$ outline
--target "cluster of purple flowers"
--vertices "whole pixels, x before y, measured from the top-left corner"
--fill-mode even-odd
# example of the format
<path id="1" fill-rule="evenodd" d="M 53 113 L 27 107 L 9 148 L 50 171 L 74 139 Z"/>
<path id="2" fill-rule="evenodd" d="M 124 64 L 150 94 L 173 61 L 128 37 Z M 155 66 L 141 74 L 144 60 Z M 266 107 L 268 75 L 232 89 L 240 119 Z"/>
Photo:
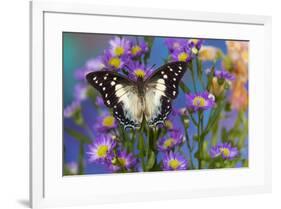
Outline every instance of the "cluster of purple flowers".
<path id="1" fill-rule="evenodd" d="M 81 107 L 79 102 L 75 100 L 76 101 L 74 101 L 68 106 L 64 109 L 64 117 L 69 118 L 73 116 L 76 112 L 80 111 Z"/>
<path id="2" fill-rule="evenodd" d="M 137 77 L 142 77 L 144 78 L 150 75 L 153 70 L 151 67 L 148 67 L 138 61 L 144 54 L 148 52 L 149 49 L 147 43 L 143 40 L 135 41 L 137 40 L 131 40 L 127 38 L 122 38 L 117 36 L 109 41 L 109 47 L 104 51 L 103 55 L 89 60 L 86 62 L 84 66 L 76 70 L 74 76 L 78 82 L 74 88 L 74 93 L 75 105 L 80 103 L 87 98 L 88 88 L 87 83 L 85 79 L 86 74 L 90 72 L 96 71 L 104 69 L 109 70 L 114 70 L 122 73 L 121 69 L 126 69 L 128 72 L 128 76 L 132 79 L 137 79 Z M 71 110 L 75 110 L 74 109 L 72 104 L 66 111 L 71 114 Z M 99 97 L 96 105 L 102 105 Z"/>
<path id="3" fill-rule="evenodd" d="M 185 140 L 185 138 L 181 132 L 182 131 L 176 130 L 172 130 L 166 135 L 158 140 L 157 145 L 158 150 L 164 152 L 164 156 L 162 162 L 162 169 L 165 170 L 186 170 L 188 167 L 188 162 L 183 155 L 175 151 L 175 147 L 181 145 Z"/>
<path id="4" fill-rule="evenodd" d="M 223 143 L 215 146 L 211 147 L 210 152 L 210 156 L 213 158 L 222 157 L 222 158 L 227 160 L 231 160 L 239 155 L 239 151 L 238 151 L 237 147 L 233 147 L 230 143 Z"/>
<path id="5" fill-rule="evenodd" d="M 227 81 L 233 81 L 235 78 L 235 76 L 229 72 L 224 69 L 215 69 L 214 72 L 214 76 L 218 79 L 223 79 Z M 211 69 L 209 67 L 206 71 L 206 74 L 210 74 L 211 73 Z"/>
<path id="6" fill-rule="evenodd" d="M 132 40 L 128 38 L 124 37 L 117 37 L 117 36 L 109 41 L 109 46 L 104 52 L 102 56 L 99 56 L 93 59 L 89 60 L 83 68 L 77 70 L 75 75 L 78 80 L 82 80 L 85 79 L 85 75 L 90 72 L 97 71 L 102 69 L 118 71 L 120 73 L 122 73 L 121 69 L 127 70 L 130 77 L 134 79 L 134 78 L 139 76 L 146 77 L 152 69 L 140 63 L 139 61 L 144 54 L 148 52 L 149 48 L 147 43 L 143 40 Z"/>
<path id="7" fill-rule="evenodd" d="M 165 41 L 166 44 L 168 48 L 170 54 L 170 58 L 174 61 L 183 61 L 188 62 L 192 60 L 198 53 L 202 45 L 203 41 L 204 40 L 198 39 L 192 39 L 174 38 L 167 38 Z"/>
<path id="8" fill-rule="evenodd" d="M 133 171 L 133 170 L 137 163 L 137 160 L 132 153 L 129 153 L 125 150 L 119 147 L 117 147 L 117 143 L 115 139 L 114 140 L 111 136 L 104 134 L 96 138 L 92 145 L 89 145 L 89 153 L 88 151 L 89 158 L 89 162 L 92 162 L 106 165 L 110 170 L 115 171 L 121 171 L 119 170 L 128 171 Z"/>

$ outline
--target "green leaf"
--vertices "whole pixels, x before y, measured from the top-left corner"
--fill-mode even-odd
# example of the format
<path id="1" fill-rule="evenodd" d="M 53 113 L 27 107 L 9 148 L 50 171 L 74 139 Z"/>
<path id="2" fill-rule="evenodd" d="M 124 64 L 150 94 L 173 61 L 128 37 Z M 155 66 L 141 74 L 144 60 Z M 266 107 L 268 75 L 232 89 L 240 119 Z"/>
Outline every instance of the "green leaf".
<path id="1" fill-rule="evenodd" d="M 218 142 L 218 140 L 219 136 L 218 138 L 219 123 L 215 123 L 212 129 L 211 144 L 211 146 L 215 146 Z"/>
<path id="2" fill-rule="evenodd" d="M 227 102 L 225 106 L 225 111 L 227 112 L 231 112 L 232 109 L 231 104 L 230 102 Z"/>
<path id="3" fill-rule="evenodd" d="M 142 134 L 140 133 L 138 144 L 139 155 L 142 159 L 145 155 L 144 144 L 144 138 Z"/>
<path id="4" fill-rule="evenodd" d="M 227 70 L 231 70 L 232 68 L 232 62 L 229 56 L 224 56 L 223 59 L 223 63 L 225 67 Z"/>
<path id="5" fill-rule="evenodd" d="M 145 36 L 144 39 L 144 40 L 147 44 L 149 48 L 149 51 L 144 54 L 144 63 L 147 64 L 147 61 L 150 56 L 152 46 L 154 41 L 154 37 L 149 36 Z"/>
<path id="6" fill-rule="evenodd" d="M 198 141 L 199 141 L 199 139 L 198 135 L 194 135 L 193 138 L 193 140 Z"/>
<path id="7" fill-rule="evenodd" d="M 225 129 L 223 126 L 221 134 L 221 138 L 223 142 L 227 142 L 229 137 L 228 135 L 228 131 L 227 133 L 226 127 Z"/>
<path id="8" fill-rule="evenodd" d="M 198 159 L 200 159 L 200 150 L 199 149 L 194 153 L 194 157 Z"/>
<path id="9" fill-rule="evenodd" d="M 147 165 L 146 163 L 145 170 L 147 171 L 151 169 L 154 165 L 155 161 L 155 155 L 153 151 L 151 151 L 148 156 Z"/>
<path id="10" fill-rule="evenodd" d="M 179 83 L 181 90 L 182 88 L 183 92 L 188 93 L 190 93 L 190 89 L 182 82 L 180 82 L 180 85 Z"/>
<path id="11" fill-rule="evenodd" d="M 83 134 L 76 131 L 72 129 L 65 127 L 64 129 L 69 135 L 73 137 L 80 142 L 84 143 L 85 144 L 90 144 L 91 142 L 91 141 L 88 137 Z"/>
<path id="12" fill-rule="evenodd" d="M 244 159 L 242 160 L 243 166 L 244 167 L 248 167 L 249 166 L 248 161 L 249 160 Z"/>
<path id="13" fill-rule="evenodd" d="M 150 36 L 146 36 L 145 35 L 144 40 L 147 44 L 149 48 L 151 48 L 153 44 L 154 38 L 155 37 Z"/>

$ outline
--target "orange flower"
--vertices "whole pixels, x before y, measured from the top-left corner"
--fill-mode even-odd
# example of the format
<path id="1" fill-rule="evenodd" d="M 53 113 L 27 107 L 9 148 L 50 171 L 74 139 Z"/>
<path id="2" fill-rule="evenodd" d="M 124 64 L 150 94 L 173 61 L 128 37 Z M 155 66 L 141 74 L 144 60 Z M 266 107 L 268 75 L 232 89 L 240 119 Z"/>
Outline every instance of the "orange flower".
<path id="1" fill-rule="evenodd" d="M 216 59 L 218 55 L 219 50 L 217 50 L 219 49 L 211 46 L 202 46 L 199 52 L 199 58 L 203 61 L 211 61 Z"/>
<path id="2" fill-rule="evenodd" d="M 243 109 L 247 109 L 248 105 L 248 92 L 246 88 L 245 87 L 244 83 L 239 81 L 235 81 L 233 84 L 232 89 L 232 94 L 230 100 L 233 108 L 240 110 Z"/>
<path id="3" fill-rule="evenodd" d="M 232 93 L 230 99 L 233 108 L 240 110 L 241 109 L 246 109 L 248 105 L 248 92 L 245 86 L 248 80 L 248 42 L 242 41 L 226 41 L 227 49 L 227 55 L 231 62 L 231 67 L 229 70 L 234 74 L 236 79 L 233 83 L 232 89 Z"/>

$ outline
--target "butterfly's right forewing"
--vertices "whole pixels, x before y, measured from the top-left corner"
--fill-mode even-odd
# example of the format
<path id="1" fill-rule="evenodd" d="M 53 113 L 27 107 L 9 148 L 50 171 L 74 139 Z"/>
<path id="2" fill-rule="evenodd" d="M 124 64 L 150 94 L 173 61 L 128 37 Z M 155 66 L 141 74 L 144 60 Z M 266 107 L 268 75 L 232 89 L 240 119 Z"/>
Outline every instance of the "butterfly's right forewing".
<path id="1" fill-rule="evenodd" d="M 172 109 L 172 101 L 177 97 L 178 93 L 178 87 L 181 80 L 185 72 L 186 72 L 187 66 L 186 62 L 173 62 L 164 65 L 157 69 L 145 82 L 146 93 L 145 96 L 145 109 L 144 113 L 147 121 L 150 126 L 155 126 L 162 123 L 163 124 L 165 120 L 170 113 Z"/>

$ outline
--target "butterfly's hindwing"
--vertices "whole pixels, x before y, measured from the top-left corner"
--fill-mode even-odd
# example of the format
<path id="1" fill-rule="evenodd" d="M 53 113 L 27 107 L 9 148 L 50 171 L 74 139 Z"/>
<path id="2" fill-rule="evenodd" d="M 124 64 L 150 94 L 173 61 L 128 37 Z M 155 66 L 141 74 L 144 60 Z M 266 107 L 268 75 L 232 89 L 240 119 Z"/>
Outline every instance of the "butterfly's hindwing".
<path id="1" fill-rule="evenodd" d="M 172 105 L 172 101 L 177 97 L 178 93 L 178 87 L 181 80 L 186 70 L 187 66 L 186 62 L 175 62 L 164 65 L 158 69 L 156 71 L 152 76 L 145 81 L 145 87 L 146 91 L 145 98 L 145 116 L 147 121 L 150 126 L 154 126 L 158 124 L 163 123 L 171 111 Z"/>
<path id="2" fill-rule="evenodd" d="M 143 120 L 143 102 L 142 102 L 140 97 L 136 94 L 136 89 L 133 90 L 127 93 L 121 98 L 119 103 L 113 107 L 113 111 L 114 115 L 124 127 L 125 129 L 129 127 L 134 129 L 136 128 L 140 128 L 142 120 Z"/>
<path id="3" fill-rule="evenodd" d="M 161 95 L 157 95 L 157 91 L 152 94 L 156 95 L 154 100 L 149 99 L 146 97 L 147 98 L 146 103 L 145 116 L 149 126 L 156 126 L 159 124 L 163 124 L 169 114 L 170 113 L 172 108 L 171 99 L 170 99 L 165 96 Z M 155 99 L 159 99 L 158 101 Z M 146 95 L 149 96 L 149 95 L 150 94 Z"/>
<path id="4" fill-rule="evenodd" d="M 107 107 L 112 108 L 113 113 L 115 117 L 125 128 L 127 127 L 138 128 L 142 122 L 143 110 L 141 104 L 143 103 L 138 96 L 138 93 L 136 88 L 136 84 L 132 81 L 124 77 L 112 72 L 108 71 L 97 71 L 99 72 L 94 72 L 87 74 L 86 78 L 93 87 L 99 91 L 103 98 L 104 103 Z"/>

